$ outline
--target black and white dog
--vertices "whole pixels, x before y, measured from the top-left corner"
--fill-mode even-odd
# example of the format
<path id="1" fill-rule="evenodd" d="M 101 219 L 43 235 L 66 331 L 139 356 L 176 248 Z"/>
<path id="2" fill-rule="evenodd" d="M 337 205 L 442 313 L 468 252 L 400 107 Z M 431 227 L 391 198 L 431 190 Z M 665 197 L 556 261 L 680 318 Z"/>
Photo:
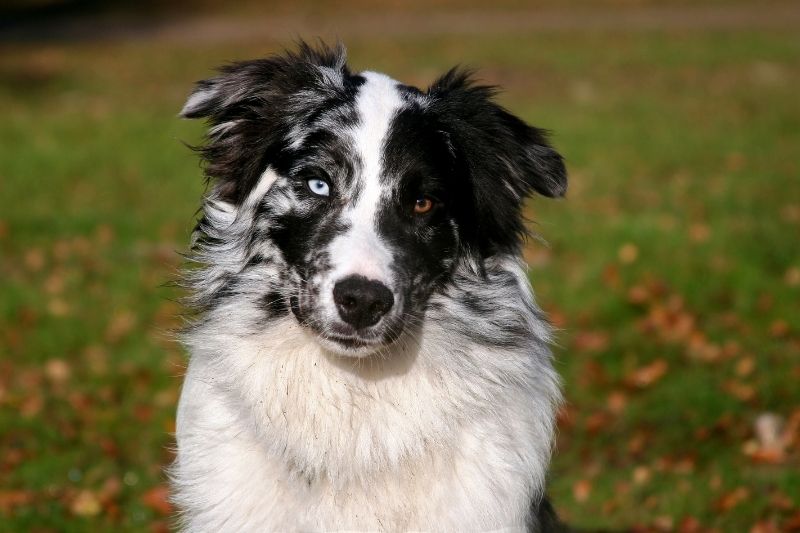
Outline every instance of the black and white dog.
<path id="1" fill-rule="evenodd" d="M 344 49 L 300 44 L 299 52 L 223 66 L 219 76 L 199 83 L 182 110 L 182 117 L 208 119 L 210 129 L 201 151 L 210 185 L 195 234 L 192 258 L 200 265 L 186 274 L 198 317 L 185 336 L 191 357 L 177 413 L 177 458 L 172 469 L 174 496 L 186 531 L 426 531 L 545 530 L 556 523 L 543 496 L 561 390 L 548 347 L 550 328 L 534 300 L 519 253 L 525 231 L 521 210 L 524 199 L 534 191 L 551 198 L 566 191 L 565 167 L 542 133 L 493 102 L 493 88 L 474 84 L 466 73 L 453 69 L 423 91 L 374 72 L 353 73 L 346 67 Z"/>

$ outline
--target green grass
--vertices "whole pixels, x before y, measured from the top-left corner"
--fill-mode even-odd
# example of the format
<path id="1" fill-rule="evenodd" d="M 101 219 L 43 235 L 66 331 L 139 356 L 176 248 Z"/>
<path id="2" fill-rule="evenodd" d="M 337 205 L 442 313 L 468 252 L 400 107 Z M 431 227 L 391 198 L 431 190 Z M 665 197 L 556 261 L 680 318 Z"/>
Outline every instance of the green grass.
<path id="1" fill-rule="evenodd" d="M 759 521 L 785 525 L 800 512 L 800 434 L 779 464 L 758 463 L 743 452 L 758 414 L 771 411 L 787 419 L 800 413 L 800 149 L 800 40 L 795 32 L 555 33 L 347 40 L 354 68 L 369 67 L 421 85 L 456 62 L 481 66 L 483 79 L 506 86 L 501 102 L 537 125 L 551 129 L 572 173 L 567 201 L 532 200 L 529 211 L 535 228 L 550 244 L 530 244 L 531 276 L 540 301 L 561 328 L 557 353 L 567 399 L 549 488 L 556 506 L 572 525 L 617 528 L 678 526 L 692 516 L 705 530 L 744 531 Z M 146 530 L 164 528 L 169 521 L 156 488 L 163 483 L 184 356 L 167 332 L 179 324 L 175 290 L 165 287 L 179 264 L 203 185 L 194 155 L 180 143 L 199 141 L 202 126 L 174 118 L 193 82 L 221 61 L 263 54 L 277 48 L 277 43 L 225 46 L 141 43 L 7 47 L 0 54 L 0 418 L 0 531 Z M 641 387 L 630 384 L 638 369 L 662 360 L 665 373 Z M 742 486 L 747 497 L 730 496 Z"/>

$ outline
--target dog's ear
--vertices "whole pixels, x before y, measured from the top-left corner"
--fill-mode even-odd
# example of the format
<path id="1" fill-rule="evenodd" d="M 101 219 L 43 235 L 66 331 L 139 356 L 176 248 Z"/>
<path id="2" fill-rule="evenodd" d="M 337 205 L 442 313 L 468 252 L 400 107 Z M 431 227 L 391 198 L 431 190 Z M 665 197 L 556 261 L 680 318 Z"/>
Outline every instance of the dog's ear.
<path id="1" fill-rule="evenodd" d="M 460 170 L 470 182 L 474 205 L 478 214 L 475 231 L 482 253 L 488 254 L 516 249 L 525 230 L 521 213 L 522 203 L 533 191 L 548 197 L 563 197 L 567 188 L 567 177 L 563 159 L 548 143 L 545 131 L 531 126 L 508 112 L 494 101 L 496 88 L 474 84 L 468 71 L 453 69 L 432 84 L 428 91 L 432 109 L 438 116 L 451 142 L 456 158 L 463 166 Z"/>
<path id="2" fill-rule="evenodd" d="M 198 149 L 205 161 L 205 171 L 215 188 L 216 197 L 233 203 L 241 202 L 257 180 L 260 174 L 287 142 L 287 136 L 293 124 L 301 123 L 333 91 L 342 90 L 343 81 L 349 74 L 346 65 L 346 53 L 341 43 L 332 49 L 320 43 L 316 48 L 300 41 L 297 52 L 289 52 L 264 59 L 238 62 L 221 67 L 218 76 L 198 82 L 179 115 L 185 118 L 206 118 L 209 126 L 206 143 Z"/>

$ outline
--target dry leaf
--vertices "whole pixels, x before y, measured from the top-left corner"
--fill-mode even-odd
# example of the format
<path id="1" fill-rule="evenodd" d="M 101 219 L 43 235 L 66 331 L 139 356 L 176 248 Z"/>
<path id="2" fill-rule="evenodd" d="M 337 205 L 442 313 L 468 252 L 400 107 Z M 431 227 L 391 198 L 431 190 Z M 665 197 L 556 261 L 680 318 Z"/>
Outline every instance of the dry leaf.
<path id="1" fill-rule="evenodd" d="M 610 335 L 606 332 L 597 330 L 591 331 L 582 331 L 576 334 L 573 343 L 575 350 L 583 352 L 597 352 L 605 350 L 608 347 Z"/>
<path id="2" fill-rule="evenodd" d="M 633 480 L 637 485 L 641 485 L 647 483 L 651 477 L 651 473 L 650 469 L 644 466 L 639 466 L 634 469 L 633 474 Z"/>
<path id="3" fill-rule="evenodd" d="M 785 337 L 789 332 L 789 325 L 784 319 L 780 319 L 773 322 L 770 326 L 769 332 L 771 336 L 778 338 Z"/>
<path id="4" fill-rule="evenodd" d="M 136 317 L 132 312 L 125 310 L 116 313 L 112 318 L 106 330 L 106 339 L 110 342 L 115 342 L 120 340 L 134 328 L 136 321 Z"/>
<path id="5" fill-rule="evenodd" d="M 45 364 L 44 370 L 46 375 L 53 383 L 62 384 L 69 379 L 71 371 L 69 365 L 62 359 L 50 359 Z"/>
<path id="6" fill-rule="evenodd" d="M 625 409 L 627 404 L 627 397 L 625 393 L 621 391 L 612 391 L 607 398 L 607 407 L 613 414 L 618 415 L 622 413 Z"/>
<path id="7" fill-rule="evenodd" d="M 663 377 L 666 373 L 668 369 L 668 363 L 663 359 L 658 359 L 650 364 L 637 369 L 627 375 L 625 382 L 628 386 L 636 388 L 646 388 L 652 385 Z"/>
<path id="8" fill-rule="evenodd" d="M 0 492 L 0 511 L 4 514 L 8 513 L 15 508 L 18 507 L 30 504 L 34 498 L 34 493 L 24 490 L 5 490 Z"/>
<path id="9" fill-rule="evenodd" d="M 717 501 L 715 505 L 718 510 L 723 512 L 727 512 L 734 508 L 749 497 L 750 493 L 748 489 L 744 487 L 739 487 L 724 495 Z"/>
<path id="10" fill-rule="evenodd" d="M 743 377 L 747 377 L 752 373 L 755 368 L 755 359 L 751 356 L 746 356 L 739 360 L 736 364 L 735 371 L 738 376 Z"/>
<path id="11" fill-rule="evenodd" d="M 784 280 L 787 285 L 791 287 L 795 287 L 800 285 L 800 268 L 794 267 L 790 267 L 786 272 L 784 276 Z"/>
<path id="12" fill-rule="evenodd" d="M 101 506 L 100 502 L 94 493 L 88 490 L 82 490 L 75 498 L 70 506 L 72 513 L 78 516 L 95 516 L 99 514 L 101 510 Z"/>
<path id="13" fill-rule="evenodd" d="M 634 262 L 638 257 L 639 252 L 638 248 L 635 244 L 631 243 L 627 243 L 622 245 L 618 251 L 618 257 L 621 263 L 625 264 L 629 264 Z"/>
<path id="14" fill-rule="evenodd" d="M 727 393 L 741 401 L 746 402 L 752 401 L 756 395 L 756 390 L 754 386 L 749 384 L 737 382 L 737 381 L 730 380 L 725 382 L 723 388 Z"/>
<path id="15" fill-rule="evenodd" d="M 581 503 L 587 501 L 589 497 L 591 492 L 592 486 L 590 481 L 585 479 L 581 479 L 573 485 L 573 496 L 576 502 Z"/>
<path id="16" fill-rule="evenodd" d="M 159 513 L 164 515 L 172 513 L 172 506 L 169 500 L 169 492 L 166 486 L 162 485 L 159 485 L 142 494 L 142 502 L 147 506 Z"/>

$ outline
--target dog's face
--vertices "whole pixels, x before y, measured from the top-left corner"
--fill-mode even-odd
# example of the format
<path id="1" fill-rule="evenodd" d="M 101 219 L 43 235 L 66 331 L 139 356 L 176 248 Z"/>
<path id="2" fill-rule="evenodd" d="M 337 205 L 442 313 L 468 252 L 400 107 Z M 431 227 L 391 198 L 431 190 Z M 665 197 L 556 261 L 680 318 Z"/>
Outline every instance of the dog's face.
<path id="1" fill-rule="evenodd" d="M 200 83 L 181 113 L 187 117 L 209 117 L 212 127 L 203 154 L 214 185 L 200 229 L 204 236 L 205 257 L 214 262 L 214 248 L 231 249 L 223 227 L 209 216 L 209 206 L 224 204 L 237 222 L 228 227 L 246 228 L 247 238 L 237 237 L 239 264 L 226 264 L 224 294 L 263 292 L 264 318 L 290 312 L 328 349 L 342 355 L 364 356 L 394 342 L 406 329 L 420 324 L 431 293 L 445 287 L 455 266 L 464 260 L 478 266 L 490 254 L 517 253 L 522 232 L 521 202 L 533 189 L 549 197 L 563 194 L 567 184 L 562 160 L 547 144 L 540 130 L 530 127 L 492 102 L 492 89 L 471 85 L 466 75 L 451 71 L 425 92 L 372 72 L 350 74 L 341 51 L 311 49 L 303 45 L 300 54 L 235 64 L 224 69 L 221 76 Z M 219 265 L 210 265 L 209 271 L 220 273 Z"/>

